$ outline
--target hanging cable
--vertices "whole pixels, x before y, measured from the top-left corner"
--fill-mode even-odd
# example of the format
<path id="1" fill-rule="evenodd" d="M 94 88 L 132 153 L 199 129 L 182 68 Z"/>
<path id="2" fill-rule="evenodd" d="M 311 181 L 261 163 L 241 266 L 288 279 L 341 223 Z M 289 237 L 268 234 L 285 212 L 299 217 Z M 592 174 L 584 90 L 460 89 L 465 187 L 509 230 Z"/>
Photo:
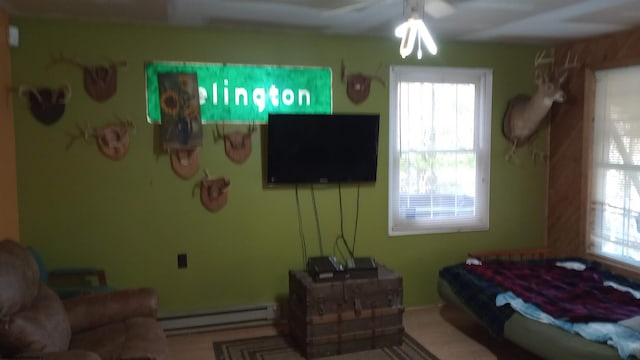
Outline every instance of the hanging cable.
<path id="1" fill-rule="evenodd" d="M 338 257 L 341 259 L 346 259 L 345 255 L 342 251 L 338 245 L 339 245 L 340 241 L 340 236 L 337 236 L 334 242 L 333 251 L 333 256 Z"/>
<path id="2" fill-rule="evenodd" d="M 301 242 L 302 255 L 303 259 L 303 264 L 302 268 L 306 267 L 307 260 L 307 256 L 306 241 L 304 235 L 303 225 L 301 211 L 299 196 L 298 186 L 296 183 L 295 190 L 296 202 L 297 206 L 297 210 L 299 230 L 299 235 Z"/>
<path id="3" fill-rule="evenodd" d="M 336 241 L 341 240 L 345 247 L 347 251 L 350 258 L 354 258 L 354 256 L 353 252 L 350 248 L 347 241 L 344 236 L 344 218 L 343 211 L 342 198 L 341 185 L 339 182 L 338 187 L 339 200 L 340 218 L 340 233 L 337 238 Z"/>
<path id="4" fill-rule="evenodd" d="M 319 221 L 319 217 L 317 207 L 315 195 L 315 192 L 313 184 L 311 184 L 311 190 L 312 200 L 315 218 L 317 234 L 319 245 L 320 255 L 323 256 L 324 254 L 323 248 L 323 244 L 320 227 Z"/>
<path id="5" fill-rule="evenodd" d="M 358 225 L 359 214 L 360 196 L 360 185 L 358 182 L 357 186 L 356 207 L 355 224 L 351 250 L 352 258 L 355 253 L 355 249 L 357 233 Z"/>

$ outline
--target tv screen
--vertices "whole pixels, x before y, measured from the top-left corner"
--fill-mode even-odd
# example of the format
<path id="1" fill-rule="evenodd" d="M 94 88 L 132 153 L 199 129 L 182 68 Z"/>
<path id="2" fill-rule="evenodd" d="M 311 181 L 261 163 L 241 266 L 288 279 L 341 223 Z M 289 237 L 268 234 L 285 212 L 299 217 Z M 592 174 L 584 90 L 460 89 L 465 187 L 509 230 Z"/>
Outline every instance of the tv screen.
<path id="1" fill-rule="evenodd" d="M 267 136 L 267 184 L 376 182 L 379 126 L 379 114 L 270 114 L 268 119 Z"/>

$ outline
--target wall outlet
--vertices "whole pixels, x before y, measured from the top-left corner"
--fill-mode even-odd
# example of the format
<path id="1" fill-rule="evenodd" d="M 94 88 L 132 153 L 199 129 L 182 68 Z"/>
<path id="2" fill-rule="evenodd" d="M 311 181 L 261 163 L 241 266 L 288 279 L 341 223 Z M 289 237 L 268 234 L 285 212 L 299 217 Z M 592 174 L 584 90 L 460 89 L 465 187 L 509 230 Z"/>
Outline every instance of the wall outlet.
<path id="1" fill-rule="evenodd" d="M 181 253 L 177 255 L 178 268 L 180 269 L 183 268 L 187 268 L 187 254 L 185 253 Z"/>

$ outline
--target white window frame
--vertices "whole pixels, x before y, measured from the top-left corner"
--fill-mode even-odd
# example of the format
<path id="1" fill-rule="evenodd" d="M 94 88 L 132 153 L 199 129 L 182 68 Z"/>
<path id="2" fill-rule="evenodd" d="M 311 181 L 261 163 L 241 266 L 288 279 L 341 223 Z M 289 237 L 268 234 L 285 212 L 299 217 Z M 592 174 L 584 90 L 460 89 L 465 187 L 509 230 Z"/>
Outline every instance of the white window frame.
<path id="1" fill-rule="evenodd" d="M 624 127 L 636 122 L 638 111 L 633 99 L 639 86 L 635 80 L 640 72 L 640 66 L 636 65 L 628 68 L 614 68 L 593 72 L 594 88 L 594 116 L 591 149 L 592 149 L 590 175 L 589 214 L 587 244 L 587 252 L 618 264 L 625 268 L 636 271 L 640 268 L 640 260 L 637 255 L 640 250 L 639 234 L 640 209 L 638 205 L 638 197 L 640 193 L 640 166 L 637 159 L 637 148 L 640 137 Z M 606 175 L 611 172 L 623 173 L 624 181 L 623 186 L 613 178 L 609 181 Z M 619 88 L 612 85 L 610 76 L 631 80 L 623 85 L 618 82 Z M 624 190 L 624 196 L 616 198 L 614 192 L 619 189 Z M 629 99 L 612 98 L 616 92 Z M 612 140 L 616 153 L 609 149 Z M 623 129 L 618 130 L 615 123 L 620 123 Z M 617 153 L 620 158 L 614 158 Z"/>
<path id="2" fill-rule="evenodd" d="M 390 236 L 488 230 L 489 226 L 490 171 L 491 145 L 491 115 L 493 70 L 485 68 L 461 68 L 439 67 L 403 66 L 390 66 L 389 158 L 389 187 L 388 232 Z M 399 135 L 400 114 L 399 107 L 399 85 L 403 82 L 418 82 L 475 84 L 475 116 L 474 151 L 476 155 L 476 170 L 475 207 L 473 215 L 456 216 L 445 219 L 409 219 L 401 217 L 399 203 L 400 152 Z"/>

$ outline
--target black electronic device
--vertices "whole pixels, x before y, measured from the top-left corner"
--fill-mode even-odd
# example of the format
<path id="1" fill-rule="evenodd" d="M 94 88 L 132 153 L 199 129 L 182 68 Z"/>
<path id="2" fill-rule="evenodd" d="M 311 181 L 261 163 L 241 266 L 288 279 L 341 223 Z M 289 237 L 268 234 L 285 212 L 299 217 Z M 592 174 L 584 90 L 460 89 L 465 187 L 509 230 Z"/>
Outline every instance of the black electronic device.
<path id="1" fill-rule="evenodd" d="M 346 273 L 342 264 L 338 263 L 337 259 L 333 256 L 318 256 L 308 258 L 307 263 L 307 271 L 314 281 L 328 281 L 345 279 Z"/>
<path id="2" fill-rule="evenodd" d="M 283 184 L 376 182 L 380 114 L 269 114 L 267 132 L 266 184 L 271 185 Z"/>
<path id="3" fill-rule="evenodd" d="M 357 257 L 355 258 L 350 258 L 347 262 L 346 271 L 349 278 L 378 278 L 378 268 L 375 260 L 371 257 Z"/>

